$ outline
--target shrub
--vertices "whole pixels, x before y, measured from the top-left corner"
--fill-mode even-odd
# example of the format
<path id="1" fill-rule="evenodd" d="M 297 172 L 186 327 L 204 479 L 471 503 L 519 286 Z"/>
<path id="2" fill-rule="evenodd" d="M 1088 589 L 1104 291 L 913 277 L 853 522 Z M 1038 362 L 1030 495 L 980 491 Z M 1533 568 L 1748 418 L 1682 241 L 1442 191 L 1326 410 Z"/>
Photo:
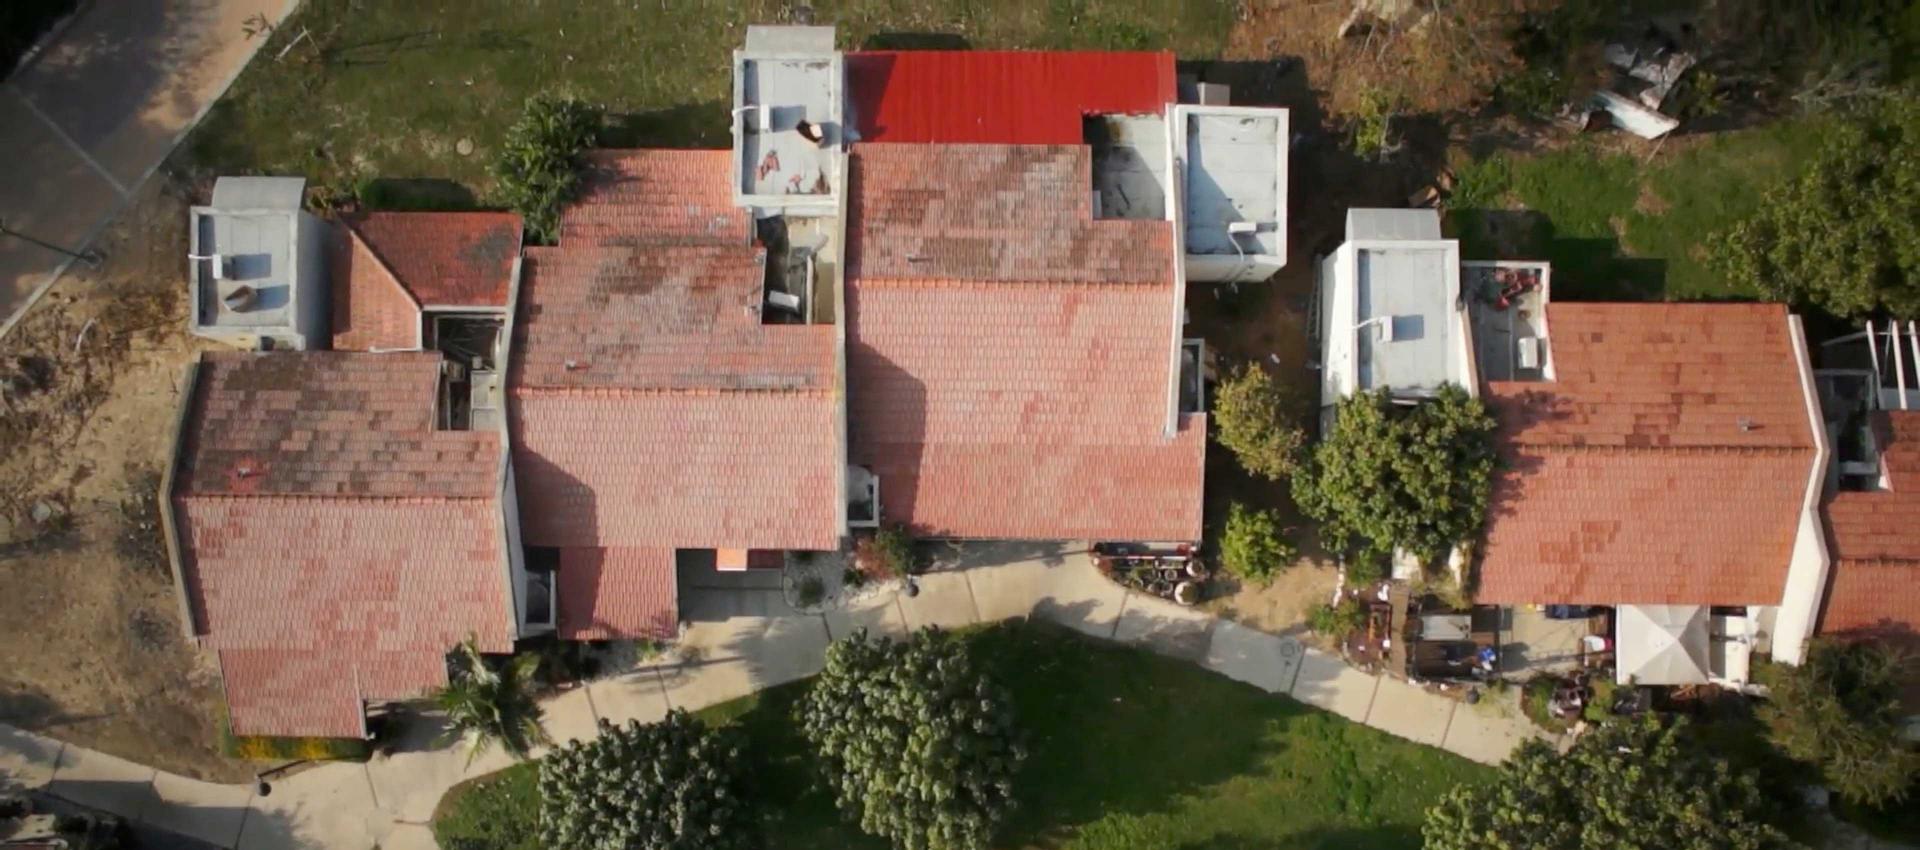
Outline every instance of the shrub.
<path id="1" fill-rule="evenodd" d="M 879 529 L 872 536 L 863 538 L 856 543 L 854 557 L 856 568 L 870 577 L 889 578 L 900 578 L 909 575 L 917 566 L 914 550 L 914 539 L 904 525 L 890 524 Z"/>
<path id="2" fill-rule="evenodd" d="M 578 153 L 592 145 L 602 121 L 602 110 L 573 98 L 538 95 L 528 99 L 522 117 L 511 126 L 491 169 L 502 203 L 522 216 L 529 240 L 549 244 L 557 236 L 560 207 L 571 198 L 578 179 Z"/>
<path id="3" fill-rule="evenodd" d="M 1391 122 L 1399 106 L 1399 99 L 1387 91 L 1376 88 L 1369 88 L 1361 94 L 1353 128 L 1352 147 L 1357 156 L 1367 159 L 1378 159 L 1393 152 L 1398 146 L 1391 136 Z"/>
<path id="4" fill-rule="evenodd" d="M 118 553 L 130 566 L 164 575 L 170 567 L 162 526 L 158 496 L 160 476 L 156 471 L 146 470 L 130 475 L 127 494 L 119 503 L 121 526 L 115 541 Z"/>
<path id="5" fill-rule="evenodd" d="M 1336 551 L 1358 552 L 1360 557 L 1385 561 L 1400 546 L 1424 562 L 1433 562 L 1477 536 L 1486 516 L 1495 461 L 1492 439 L 1495 422 L 1480 401 L 1455 385 L 1444 385 L 1433 399 L 1411 406 L 1398 404 L 1384 391 L 1352 395 L 1339 403 L 1332 432 L 1314 449 L 1310 460 L 1292 477 L 1293 496 L 1304 512 L 1322 522 L 1321 537 Z"/>
<path id="6" fill-rule="evenodd" d="M 624 850 L 680 850 L 686 848 L 721 850 L 751 846 L 755 819 L 741 792 L 741 752 L 729 731 L 711 729 L 682 709 L 674 709 L 659 723 L 643 724 L 632 720 L 620 728 L 601 720 L 599 736 L 590 741 L 570 741 L 542 760 L 538 783 L 541 800 L 541 837 L 543 846 L 558 848 L 620 848 Z"/>
<path id="7" fill-rule="evenodd" d="M 1852 317 L 1887 311 L 1902 319 L 1920 316 L 1920 158 L 1912 154 L 1920 142 L 1920 98 L 1896 98 L 1879 109 L 1835 128 L 1801 175 L 1770 190 L 1753 217 L 1709 238 L 1710 264 L 1734 281 L 1750 285 L 1769 300 L 1809 303 L 1837 316 Z"/>
<path id="8" fill-rule="evenodd" d="M 538 653 L 523 653 L 499 664 L 492 663 L 481 655 L 473 638 L 467 639 L 450 654 L 453 673 L 448 684 L 434 693 L 433 702 L 447 715 L 449 740 L 464 738 L 470 742 L 469 761 L 496 743 L 516 758 L 526 758 L 534 747 L 551 741 L 541 723 L 544 713 L 536 698 L 541 657 Z"/>
<path id="9" fill-rule="evenodd" d="M 1920 756 L 1902 738 L 1901 688 L 1914 673 L 1909 656 L 1871 643 L 1848 643 L 1819 640 L 1812 644 L 1803 665 L 1774 664 L 1762 668 L 1760 677 L 1770 690 L 1770 698 L 1759 713 L 1773 741 L 1790 757 L 1816 767 L 1847 803 L 1875 808 L 1903 802 L 1920 774 Z"/>
<path id="10" fill-rule="evenodd" d="M 331 760 L 364 761 L 369 757 L 371 749 L 369 742 L 363 739 L 349 738 L 238 736 L 225 732 L 221 741 L 222 752 L 229 757 L 255 761 L 316 761 Z"/>
<path id="11" fill-rule="evenodd" d="M 1336 604 L 1319 604 L 1309 610 L 1308 625 L 1314 632 L 1336 640 L 1342 640 L 1356 630 L 1364 626 L 1366 618 L 1366 609 L 1358 599 L 1347 597 L 1342 599 Z"/>
<path id="12" fill-rule="evenodd" d="M 1498 848 L 1555 848 L 1565 850 L 1610 850 L 1622 847 L 1656 847 L 1668 850 L 1764 850 L 1794 846 L 1765 820 L 1770 809 L 1752 773 L 1735 770 L 1686 735 L 1684 719 L 1669 725 L 1651 713 L 1640 720 L 1605 724 L 1580 737 L 1565 756 L 1544 740 L 1529 739 L 1502 765 L 1494 782 L 1459 784 L 1428 811 L 1422 834 L 1426 850 L 1494 850 Z"/>
<path id="13" fill-rule="evenodd" d="M 1216 386 L 1212 417 L 1217 426 L 1216 440 L 1231 451 L 1248 472 L 1274 480 L 1283 480 L 1295 470 L 1307 438 L 1298 421 L 1306 402 L 1298 393 L 1276 381 L 1265 369 L 1255 363 L 1241 367 Z"/>
<path id="14" fill-rule="evenodd" d="M 820 758 L 822 774 L 841 810 L 867 831 L 907 850 L 984 850 L 1014 803 L 1012 781 L 1017 766 L 1025 758 L 1008 693 L 974 670 L 964 645 L 931 628 L 899 643 L 858 633 L 829 647 L 825 667 L 802 701 L 799 711 L 803 734 Z"/>
<path id="15" fill-rule="evenodd" d="M 798 583 L 797 592 L 797 600 L 798 606 L 803 608 L 815 606 L 821 603 L 825 596 L 824 584 L 820 578 L 813 576 L 807 576 Z"/>
<path id="16" fill-rule="evenodd" d="M 1551 709 L 1552 698 L 1560 680 L 1550 676 L 1540 676 L 1526 681 L 1522 693 L 1522 709 L 1524 714 L 1538 726 L 1550 732 L 1559 733 L 1566 731 L 1567 725 L 1562 719 L 1554 715 Z"/>
<path id="17" fill-rule="evenodd" d="M 1251 509 L 1236 501 L 1230 505 L 1229 513 L 1220 543 L 1221 565 L 1230 573 L 1243 579 L 1264 582 L 1289 565 L 1298 555 L 1297 549 L 1284 535 L 1275 511 Z"/>

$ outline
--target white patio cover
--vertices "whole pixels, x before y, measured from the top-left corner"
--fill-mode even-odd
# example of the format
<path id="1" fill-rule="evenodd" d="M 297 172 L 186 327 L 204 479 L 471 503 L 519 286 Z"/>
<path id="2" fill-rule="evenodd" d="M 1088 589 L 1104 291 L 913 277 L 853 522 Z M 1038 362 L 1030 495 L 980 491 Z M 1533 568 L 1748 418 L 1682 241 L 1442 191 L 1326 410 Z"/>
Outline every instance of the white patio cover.
<path id="1" fill-rule="evenodd" d="M 1701 684 L 1709 681 L 1709 610 L 1703 606 L 1618 606 L 1616 613 L 1616 676 L 1619 684 L 1664 685 Z"/>

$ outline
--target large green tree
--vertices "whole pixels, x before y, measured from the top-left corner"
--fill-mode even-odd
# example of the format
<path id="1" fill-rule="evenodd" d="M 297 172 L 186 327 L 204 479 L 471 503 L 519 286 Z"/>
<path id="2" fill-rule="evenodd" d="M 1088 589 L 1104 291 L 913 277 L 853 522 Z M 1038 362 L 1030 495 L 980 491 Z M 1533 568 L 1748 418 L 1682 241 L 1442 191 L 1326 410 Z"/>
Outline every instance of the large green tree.
<path id="1" fill-rule="evenodd" d="M 1278 381 L 1257 363 L 1241 367 L 1216 385 L 1212 414 L 1218 442 L 1229 449 L 1248 472 L 1276 481 L 1284 479 L 1293 472 L 1300 459 L 1307 437 L 1299 422 L 1307 403 L 1301 395 Z"/>
<path id="2" fill-rule="evenodd" d="M 1604 724 L 1581 736 L 1565 756 L 1540 739 L 1527 740 L 1506 762 L 1493 782 L 1457 786 L 1429 811 L 1423 829 L 1426 850 L 1759 850 L 1794 846 L 1762 818 L 1767 805 L 1753 775 L 1737 773 L 1725 762 L 1711 757 L 1686 732 L 1684 719 L 1669 724 L 1650 714 L 1639 720 Z"/>
<path id="3" fill-rule="evenodd" d="M 645 725 L 633 720 L 619 728 L 601 720 L 599 736 L 590 741 L 570 741 L 541 761 L 538 785 L 541 801 L 540 829 L 543 846 L 573 850 L 726 850 L 753 845 L 754 822 L 740 790 L 742 757 L 729 731 L 710 728 L 683 710 L 675 709 L 659 722 Z"/>
<path id="4" fill-rule="evenodd" d="M 1920 100 L 1897 96 L 1834 126 L 1805 172 L 1769 191 L 1758 211 L 1749 219 L 1711 238 L 1712 262 L 1732 280 L 1748 284 L 1769 299 L 1811 304 L 1839 316 L 1856 316 L 1886 311 L 1900 318 L 1920 317 L 1920 155 Z"/>
<path id="5" fill-rule="evenodd" d="M 533 653 L 523 654 L 495 663 L 482 655 L 471 637 L 450 653 L 450 683 L 433 694 L 433 702 L 447 717 L 449 737 L 466 739 L 470 746 L 469 761 L 497 743 L 515 758 L 526 758 L 533 747 L 551 741 L 542 724 L 543 712 L 537 701 L 537 672 L 541 659 Z"/>
<path id="6" fill-rule="evenodd" d="M 491 167 L 499 200 L 522 216 L 528 236 L 533 242 L 551 244 L 558 235 L 560 207 L 572 197 L 577 184 L 580 152 L 593 144 L 603 120 L 603 110 L 571 97 L 538 95 L 528 99 L 522 117 L 508 127 L 506 137 Z"/>
<path id="7" fill-rule="evenodd" d="M 1820 640 L 1813 643 L 1802 665 L 1771 664 L 1762 669 L 1761 679 L 1769 687 L 1769 699 L 1758 712 L 1775 743 L 1789 756 L 1817 767 L 1826 780 L 1848 802 L 1879 808 L 1904 801 L 1920 775 L 1920 755 L 1902 737 L 1901 692 L 1915 673 L 1911 656 L 1870 643 Z"/>
<path id="8" fill-rule="evenodd" d="M 1008 693 L 974 669 L 964 645 L 934 628 L 915 633 L 903 643 L 868 637 L 863 630 L 830 646 L 824 666 L 799 708 L 804 736 L 820 757 L 822 772 L 841 810 L 867 832 L 887 839 L 903 850 L 983 850 L 1014 803 L 1011 781 L 1024 754 Z"/>
<path id="9" fill-rule="evenodd" d="M 1321 522 L 1321 537 L 1333 549 L 1347 551 L 1378 562 L 1399 546 L 1430 563 L 1476 536 L 1485 520 L 1495 462 L 1492 440 L 1495 422 L 1480 401 L 1451 384 L 1443 386 L 1433 399 L 1410 405 L 1396 403 L 1385 391 L 1356 394 L 1339 402 L 1332 431 L 1315 447 L 1309 463 L 1293 476 L 1293 496 L 1304 512 Z"/>

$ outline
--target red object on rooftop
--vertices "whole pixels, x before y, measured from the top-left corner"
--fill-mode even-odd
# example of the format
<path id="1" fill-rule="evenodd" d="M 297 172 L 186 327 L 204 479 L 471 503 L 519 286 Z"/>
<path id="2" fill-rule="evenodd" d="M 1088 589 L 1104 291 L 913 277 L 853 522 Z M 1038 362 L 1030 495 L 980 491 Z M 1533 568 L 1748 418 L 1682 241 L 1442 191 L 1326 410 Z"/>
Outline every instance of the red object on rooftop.
<path id="1" fill-rule="evenodd" d="M 924 143 L 1071 144 L 1083 143 L 1082 116 L 1099 113 L 1159 113 L 1177 97 L 1174 55 L 1167 52 L 898 51 L 848 53 L 847 68 L 860 141 Z"/>

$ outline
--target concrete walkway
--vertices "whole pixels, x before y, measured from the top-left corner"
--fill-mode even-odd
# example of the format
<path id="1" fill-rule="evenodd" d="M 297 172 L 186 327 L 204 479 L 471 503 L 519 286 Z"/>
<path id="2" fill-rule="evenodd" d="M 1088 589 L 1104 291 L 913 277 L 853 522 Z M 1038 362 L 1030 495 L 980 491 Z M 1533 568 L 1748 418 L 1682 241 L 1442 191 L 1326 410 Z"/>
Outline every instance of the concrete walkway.
<path id="1" fill-rule="evenodd" d="M 1268 634 L 1128 591 L 1099 575 L 1085 554 L 1019 544 L 969 546 L 956 568 L 920 576 L 917 597 L 891 592 L 827 614 L 801 615 L 789 608 L 777 586 L 747 581 L 711 586 L 682 582 L 682 613 L 691 623 L 674 655 L 548 699 L 546 725 L 556 741 L 591 736 L 598 721 L 658 720 L 672 707 L 697 709 L 817 673 L 829 642 L 860 629 L 897 636 L 927 625 L 954 627 L 1025 617 L 1045 618 L 1103 639 L 1145 647 L 1400 736 L 1487 763 L 1500 761 L 1522 740 L 1539 733 L 1512 707 L 1468 706 L 1391 678 L 1367 674 L 1292 638 Z M 220 846 L 254 850 L 290 848 L 434 848 L 427 825 L 440 798 L 452 784 L 503 768 L 511 762 L 497 752 L 469 763 L 464 750 L 437 746 L 435 729 L 418 728 L 392 754 L 363 764 L 331 763 L 273 780 L 272 794 L 259 798 L 250 787 L 200 783 L 28 733 L 0 726 L 0 771 L 7 779 Z"/>
<path id="2" fill-rule="evenodd" d="M 299 0 L 96 0 L 82 3 L 80 11 L 0 87 L 0 176 L 0 214 L 10 229 L 70 250 L 83 250 L 128 203 L 131 197 L 226 89 L 265 39 L 244 36 L 248 20 L 257 16 L 278 24 L 297 6 Z M 0 337 L 4 337 L 30 305 L 65 272 L 72 260 L 66 255 L 14 237 L 0 237 Z"/>

